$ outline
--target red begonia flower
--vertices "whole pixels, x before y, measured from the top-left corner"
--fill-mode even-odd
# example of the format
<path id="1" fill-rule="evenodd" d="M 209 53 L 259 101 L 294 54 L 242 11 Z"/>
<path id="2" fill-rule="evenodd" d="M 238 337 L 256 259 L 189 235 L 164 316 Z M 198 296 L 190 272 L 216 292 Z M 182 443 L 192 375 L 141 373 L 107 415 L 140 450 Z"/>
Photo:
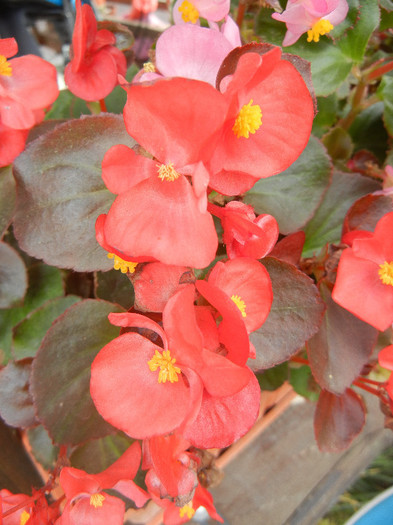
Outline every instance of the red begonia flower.
<path id="1" fill-rule="evenodd" d="M 57 74 L 55 66 L 35 55 L 28 55 L 7 60 L 17 52 L 17 42 L 12 38 L 7 39 L 0 39 L 0 124 L 16 130 L 27 130 L 44 119 L 44 114 L 42 110 L 54 102 L 58 95 Z"/>
<path id="2" fill-rule="evenodd" d="M 202 162 L 214 146 L 216 131 L 222 125 L 225 104 L 222 96 L 212 87 L 202 82 L 180 79 L 162 80 L 151 86 L 140 85 L 128 87 L 128 100 L 124 112 L 126 125 L 129 132 L 142 146 L 155 156 L 157 161 L 138 155 L 132 150 L 124 146 L 114 146 L 106 155 L 103 162 L 103 178 L 108 188 L 118 196 L 104 219 L 100 218 L 100 230 L 97 234 L 97 239 L 103 246 L 103 240 L 112 252 L 126 259 L 138 262 L 158 260 L 166 264 L 202 268 L 208 266 L 215 256 L 218 242 L 213 220 L 206 210 L 206 193 L 208 174 Z M 147 131 L 147 127 L 139 124 L 144 120 L 157 123 Z M 210 115 L 203 106 L 206 96 L 209 103 L 213 98 L 212 107 L 206 102 Z M 161 104 L 163 99 L 168 101 L 166 105 Z M 188 179 L 189 174 L 192 178 L 192 186 Z"/>
<path id="3" fill-rule="evenodd" d="M 228 256 L 231 260 L 236 257 L 248 257 L 256 259 L 260 259 L 266 256 L 273 248 L 277 241 L 279 233 L 279 228 L 276 220 L 273 216 L 266 214 L 256 216 L 252 207 L 241 202 L 237 201 L 231 201 L 223 208 L 217 206 L 212 204 L 208 204 L 208 210 L 214 215 L 220 218 L 224 232 L 223 235 L 223 241 L 226 246 Z"/>
<path id="4" fill-rule="evenodd" d="M 26 522 L 31 515 L 33 503 L 28 495 L 22 494 L 12 494 L 8 489 L 0 489 L 0 522 L 4 525 L 21 525 L 23 518 Z M 26 500 L 26 505 L 19 508 L 4 518 L 2 518 L 3 514 L 15 507 L 16 507 L 24 503 Z"/>
<path id="5" fill-rule="evenodd" d="M 208 282 L 216 286 L 225 292 L 239 309 L 246 327 L 249 333 L 260 328 L 267 318 L 270 311 L 273 298 L 273 294 L 271 282 L 268 272 L 261 263 L 253 259 L 241 257 L 230 260 L 226 262 L 217 262 L 209 276 Z"/>
<path id="6" fill-rule="evenodd" d="M 168 436 L 158 436 L 144 441 L 144 458 L 147 452 L 148 457 L 148 461 L 144 461 L 143 467 L 148 470 L 145 480 L 149 493 L 155 495 L 160 498 L 170 498 L 180 500 L 190 500 L 198 483 L 197 472 L 197 466 L 199 461 L 196 455 L 186 451 L 190 446 L 189 442 L 176 434 L 172 434 Z"/>
<path id="7" fill-rule="evenodd" d="M 76 20 L 72 39 L 71 60 L 65 69 L 64 74 L 65 82 L 72 93 L 81 98 L 88 101 L 93 101 L 102 99 L 108 95 L 118 83 L 118 74 L 125 76 L 127 66 L 125 57 L 121 51 L 115 47 L 116 39 L 115 35 L 108 30 L 104 29 L 97 31 L 97 24 L 93 10 L 88 4 L 81 5 L 80 0 L 76 0 Z"/>
<path id="8" fill-rule="evenodd" d="M 142 439 L 167 434 L 181 426 L 186 426 L 198 413 L 204 388 L 212 397 L 224 397 L 240 391 L 249 382 L 248 369 L 233 362 L 227 358 L 203 348 L 203 339 L 196 321 L 194 302 L 195 289 L 193 285 L 188 285 L 170 298 L 163 312 L 163 329 L 148 318 L 138 314 L 110 314 L 109 318 L 112 324 L 125 327 L 136 327 L 153 331 L 162 339 L 163 347 L 158 346 L 138 333 L 125 333 L 109 343 L 99 352 L 92 365 L 90 387 L 92 398 L 100 414 L 113 425 L 135 438 Z"/>
<path id="9" fill-rule="evenodd" d="M 362 320 L 382 331 L 386 330 L 393 322 L 393 211 L 384 215 L 378 222 L 373 234 L 361 232 L 356 236 L 352 231 L 350 236 L 353 246 L 344 250 L 341 256 L 338 268 L 336 281 L 332 295 L 333 299 L 341 306 Z"/>
<path id="10" fill-rule="evenodd" d="M 307 144 L 310 134 L 314 115 L 313 102 L 308 89 L 301 75 L 291 63 L 281 58 L 280 48 L 275 48 L 262 55 L 250 51 L 240 56 L 235 73 L 230 79 L 226 77 L 220 82 L 229 106 L 229 112 L 223 128 L 223 136 L 214 152 L 209 166 L 212 173 L 209 184 L 212 189 L 228 195 L 235 195 L 252 187 L 256 180 L 274 175 L 283 171 L 297 159 Z"/>
<path id="11" fill-rule="evenodd" d="M 139 443 L 135 441 L 116 462 L 99 474 L 88 474 L 82 470 L 71 467 L 64 467 L 60 474 L 60 483 L 68 500 L 58 524 L 64 525 L 97 524 L 95 525 L 119 524 L 123 524 L 125 505 L 120 499 L 106 493 L 104 489 L 112 489 L 133 500 L 138 507 L 143 506 L 149 498 L 146 492 L 135 484 L 132 480 L 138 471 L 141 459 L 141 451 Z"/>

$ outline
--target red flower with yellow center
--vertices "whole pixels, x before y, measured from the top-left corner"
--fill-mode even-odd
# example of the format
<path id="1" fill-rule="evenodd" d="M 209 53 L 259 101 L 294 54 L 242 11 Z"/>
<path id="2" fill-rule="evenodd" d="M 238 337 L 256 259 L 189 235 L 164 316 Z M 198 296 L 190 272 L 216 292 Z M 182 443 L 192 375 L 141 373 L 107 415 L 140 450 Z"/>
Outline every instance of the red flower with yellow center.
<path id="1" fill-rule="evenodd" d="M 385 215 L 379 220 L 373 233 L 362 231 L 352 231 L 344 237 L 343 241 L 350 243 L 351 247 L 344 250 L 341 256 L 338 268 L 336 282 L 333 290 L 332 297 L 338 304 L 369 324 L 382 331 L 386 330 L 393 322 L 393 211 Z"/>

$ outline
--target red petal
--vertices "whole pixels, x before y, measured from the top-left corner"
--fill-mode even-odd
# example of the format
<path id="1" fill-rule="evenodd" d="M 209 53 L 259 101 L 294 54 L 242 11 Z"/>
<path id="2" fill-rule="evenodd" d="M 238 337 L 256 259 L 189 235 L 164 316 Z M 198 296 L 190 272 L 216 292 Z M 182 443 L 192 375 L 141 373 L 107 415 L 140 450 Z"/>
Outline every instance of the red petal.
<path id="1" fill-rule="evenodd" d="M 250 380 L 246 387 L 235 395 L 222 398 L 216 398 L 211 396 L 205 392 L 199 414 L 193 423 L 187 426 L 182 435 L 198 448 L 223 448 L 228 446 L 245 434 L 252 426 L 255 422 L 258 415 L 260 402 L 260 389 L 259 384 L 253 373 L 249 371 Z"/>
<path id="2" fill-rule="evenodd" d="M 137 439 L 142 439 L 171 432 L 180 425 L 192 408 L 190 404 L 190 393 L 181 375 L 178 376 L 179 381 L 174 383 L 158 383 L 158 371 L 152 372 L 147 364 L 154 354 L 155 349 L 162 350 L 148 340 L 136 333 L 126 333 L 107 344 L 98 354 L 91 367 L 91 395 L 98 411 L 111 424 Z"/>
<path id="3" fill-rule="evenodd" d="M 171 162 L 179 169 L 184 166 L 208 159 L 212 154 L 217 138 L 215 133 L 220 132 L 225 116 L 227 106 L 223 96 L 210 85 L 204 82 L 182 78 L 160 79 L 151 85 L 135 84 L 127 89 L 128 97 L 124 112 L 124 117 L 127 130 L 136 141 L 162 163 L 167 164 Z"/>
<path id="4" fill-rule="evenodd" d="M 143 181 L 127 192 L 123 193 L 117 197 L 108 214 L 105 226 L 105 236 L 107 243 L 130 257 L 148 257 L 157 259 L 166 264 L 202 268 L 208 266 L 215 256 L 218 242 L 213 220 L 209 213 L 201 213 L 190 184 L 183 176 L 172 182 L 162 181 L 157 176 Z"/>

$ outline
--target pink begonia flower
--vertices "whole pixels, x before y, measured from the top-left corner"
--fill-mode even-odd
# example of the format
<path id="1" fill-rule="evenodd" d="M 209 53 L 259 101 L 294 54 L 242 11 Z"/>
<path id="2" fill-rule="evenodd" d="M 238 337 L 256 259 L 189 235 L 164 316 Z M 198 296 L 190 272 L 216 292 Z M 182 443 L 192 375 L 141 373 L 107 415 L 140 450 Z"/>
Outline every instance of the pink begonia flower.
<path id="1" fill-rule="evenodd" d="M 215 87 L 217 74 L 224 59 L 237 45 L 241 45 L 239 31 L 237 25 L 232 21 L 234 28 L 230 22 L 227 30 L 222 32 L 218 29 L 211 29 L 187 24 L 183 25 L 175 25 L 163 32 L 157 41 L 156 47 L 154 72 L 149 69 L 153 65 L 149 63 L 145 65 L 145 72 L 137 77 L 138 81 L 148 81 L 162 77 L 182 77 L 205 81 Z"/>
<path id="2" fill-rule="evenodd" d="M 348 5 L 346 0 L 288 0 L 287 8 L 281 14 L 275 13 L 271 16 L 277 20 L 285 23 L 287 27 L 287 32 L 283 41 L 283 46 L 288 46 L 293 44 L 299 39 L 301 35 L 307 32 L 308 37 L 307 42 L 318 42 L 321 35 L 325 35 L 344 20 L 348 11 Z"/>
<path id="3" fill-rule="evenodd" d="M 181 0 L 177 0 L 174 4 L 172 13 L 174 22 L 176 24 L 190 23 L 199 25 L 199 18 L 201 17 L 206 19 L 209 21 L 217 22 L 223 19 L 228 15 L 230 7 L 230 0 Z"/>

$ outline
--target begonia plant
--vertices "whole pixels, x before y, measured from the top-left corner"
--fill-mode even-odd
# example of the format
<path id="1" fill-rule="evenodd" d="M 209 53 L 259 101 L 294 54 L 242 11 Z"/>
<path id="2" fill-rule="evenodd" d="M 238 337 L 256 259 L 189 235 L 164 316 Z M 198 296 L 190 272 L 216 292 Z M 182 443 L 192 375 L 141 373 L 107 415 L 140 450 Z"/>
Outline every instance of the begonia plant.
<path id="1" fill-rule="evenodd" d="M 145 506 L 155 507 L 165 525 L 189 522 L 202 506 L 216 522 L 224 522 L 210 492 L 211 476 L 206 475 L 206 456 L 213 471 L 216 457 L 251 431 L 260 418 L 261 392 L 289 383 L 298 394 L 316 402 L 314 426 L 318 449 L 331 453 L 344 451 L 362 431 L 367 411 L 362 393 L 377 396 L 388 425 L 392 417 L 393 324 L 393 110 L 392 5 L 384 0 L 284 0 L 233 6 L 226 0 L 177 0 L 170 9 L 174 25 L 158 33 L 152 48 L 141 61 L 133 51 L 132 26 L 97 20 L 93 8 L 77 0 L 70 60 L 63 73 L 67 88 L 58 91 L 56 67 L 37 56 L 16 56 L 19 44 L 14 38 L 0 39 L 0 425 L 0 523 L 7 525 L 66 525 L 121 524 Z"/>

